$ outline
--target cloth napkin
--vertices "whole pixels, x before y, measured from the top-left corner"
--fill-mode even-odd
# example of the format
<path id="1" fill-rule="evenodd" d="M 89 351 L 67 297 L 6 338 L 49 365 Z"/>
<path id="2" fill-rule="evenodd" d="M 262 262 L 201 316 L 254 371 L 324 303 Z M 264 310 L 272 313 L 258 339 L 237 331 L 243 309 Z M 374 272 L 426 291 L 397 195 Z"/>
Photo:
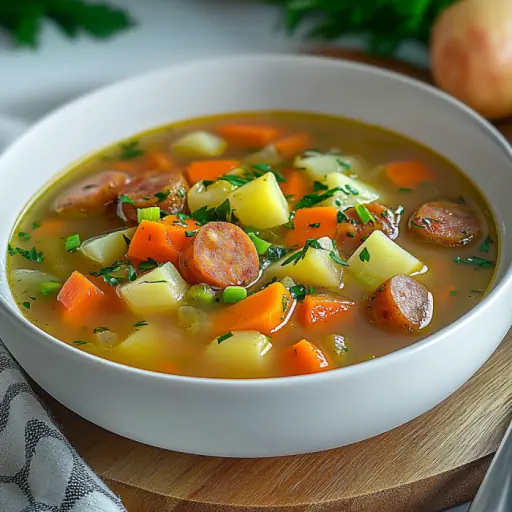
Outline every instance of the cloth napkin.
<path id="1" fill-rule="evenodd" d="M 20 367 L 0 340 L 0 512 L 121 512 L 126 510 L 119 498 L 112 493 L 76 452 L 62 433 L 28 383 Z M 0 118 L 0 151 L 23 131 L 25 127 L 21 121 Z"/>

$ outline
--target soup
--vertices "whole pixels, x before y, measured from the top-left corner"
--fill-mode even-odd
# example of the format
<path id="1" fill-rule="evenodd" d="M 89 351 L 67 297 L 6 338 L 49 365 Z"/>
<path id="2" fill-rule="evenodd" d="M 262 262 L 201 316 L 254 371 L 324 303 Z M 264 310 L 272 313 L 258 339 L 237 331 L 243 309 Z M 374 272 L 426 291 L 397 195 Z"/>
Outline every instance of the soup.
<path id="1" fill-rule="evenodd" d="M 498 252 L 497 235 L 491 214 L 478 190 L 453 164 L 418 144 L 396 134 L 351 120 L 320 115 L 277 112 L 215 116 L 160 128 L 102 151 L 63 175 L 35 198 L 16 226 L 8 249 L 8 273 L 13 294 L 27 320 L 69 345 L 106 359 L 147 370 L 191 376 L 226 378 L 264 378 L 321 372 L 382 356 L 416 342 L 455 321 L 479 302 L 490 285 Z"/>

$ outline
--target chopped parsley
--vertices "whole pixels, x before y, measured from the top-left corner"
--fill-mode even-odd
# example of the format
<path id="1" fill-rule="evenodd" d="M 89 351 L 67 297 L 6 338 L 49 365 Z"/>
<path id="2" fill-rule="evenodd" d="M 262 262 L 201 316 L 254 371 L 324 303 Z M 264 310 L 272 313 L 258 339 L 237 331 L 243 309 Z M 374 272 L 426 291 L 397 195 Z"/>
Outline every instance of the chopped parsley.
<path id="1" fill-rule="evenodd" d="M 29 241 L 31 237 L 31 235 L 30 234 L 26 232 L 21 231 L 19 232 L 18 232 L 17 236 L 20 240 L 25 241 Z"/>
<path id="2" fill-rule="evenodd" d="M 284 261 L 281 266 L 289 265 L 287 264 L 293 263 L 294 266 L 301 260 L 305 258 L 306 255 L 309 248 L 323 249 L 320 243 L 315 239 L 308 239 L 305 244 L 303 248 L 296 252 Z"/>
<path id="3" fill-rule="evenodd" d="M 130 160 L 140 156 L 145 152 L 139 148 L 139 141 L 135 140 L 130 142 L 125 143 L 121 143 L 120 146 L 121 152 L 119 156 L 119 160 Z"/>
<path id="4" fill-rule="evenodd" d="M 331 197 L 333 197 L 336 192 L 340 191 L 347 195 L 351 195 L 346 190 L 341 187 L 335 187 L 326 191 L 322 194 L 310 193 L 303 196 L 296 206 L 296 209 L 309 208 Z"/>
<path id="5" fill-rule="evenodd" d="M 348 192 L 347 196 L 348 195 L 352 195 L 354 196 L 359 195 L 359 191 L 358 191 L 350 185 L 346 183 L 345 188 Z"/>
<path id="6" fill-rule="evenodd" d="M 34 230 L 38 229 L 41 225 L 41 223 L 36 221 L 37 222 L 33 222 L 32 226 L 32 230 Z"/>
<path id="7" fill-rule="evenodd" d="M 375 219 L 371 213 L 365 205 L 361 204 L 358 204 L 354 207 L 357 214 L 361 220 L 363 224 L 374 223 L 376 222 Z"/>
<path id="8" fill-rule="evenodd" d="M 267 249 L 266 255 L 267 257 L 270 261 L 275 261 L 279 260 L 286 255 L 289 251 L 289 250 L 283 247 L 277 246 L 272 246 Z"/>
<path id="9" fill-rule="evenodd" d="M 93 333 L 98 333 L 109 332 L 110 330 L 109 328 L 103 327 L 96 327 L 93 331 Z"/>
<path id="10" fill-rule="evenodd" d="M 410 224 L 413 227 L 424 229 L 425 229 L 425 226 L 421 224 L 417 223 L 415 219 L 411 219 Z"/>
<path id="11" fill-rule="evenodd" d="M 469 265 L 473 265 L 479 268 L 488 269 L 494 267 L 494 262 L 490 260 L 476 256 L 462 258 L 458 257 L 454 258 L 454 262 L 456 263 Z"/>
<path id="12" fill-rule="evenodd" d="M 290 287 L 289 291 L 293 299 L 299 300 L 299 301 L 303 300 L 307 296 L 305 295 L 311 294 L 315 292 L 315 289 L 311 286 L 307 287 L 303 285 L 296 285 L 291 287 Z"/>
<path id="13" fill-rule="evenodd" d="M 130 237 L 129 239 L 124 233 L 122 235 L 124 240 L 127 247 L 130 245 L 131 241 Z"/>
<path id="14" fill-rule="evenodd" d="M 78 346 L 84 345 L 88 343 L 87 341 L 81 340 L 74 340 L 73 343 L 74 344 Z"/>
<path id="15" fill-rule="evenodd" d="M 337 223 L 340 223 L 345 222 L 349 220 L 347 216 L 344 212 L 340 211 L 338 211 L 337 214 Z"/>
<path id="16" fill-rule="evenodd" d="M 194 237 L 196 233 L 196 231 L 186 231 L 184 232 L 186 237 Z"/>
<path id="17" fill-rule="evenodd" d="M 316 192 L 320 191 L 324 191 L 328 190 L 329 186 L 318 181 L 314 181 L 314 191 Z"/>
<path id="18" fill-rule="evenodd" d="M 135 281 L 137 277 L 136 271 L 132 265 L 128 265 L 128 280 L 131 281 Z"/>
<path id="19" fill-rule="evenodd" d="M 369 262 L 370 260 L 370 254 L 367 248 L 366 247 L 360 252 L 359 257 L 360 261 L 365 262 Z"/>
<path id="20" fill-rule="evenodd" d="M 329 255 L 332 260 L 336 263 L 343 266 L 348 266 L 348 263 L 343 259 L 333 250 L 334 251 L 330 251 Z"/>
<path id="21" fill-rule="evenodd" d="M 166 200 L 169 196 L 171 192 L 172 191 L 168 190 L 163 192 L 158 192 L 153 195 L 158 199 L 158 203 L 160 203 Z"/>
<path id="22" fill-rule="evenodd" d="M 144 261 L 139 264 L 139 270 L 142 271 L 153 269 L 159 266 L 158 262 L 152 258 L 148 258 L 148 259 Z"/>
<path id="23" fill-rule="evenodd" d="M 128 261 L 115 261 L 113 264 L 102 268 L 96 272 L 91 272 L 90 275 L 97 277 L 103 277 L 104 281 L 108 284 L 112 286 L 116 286 L 125 281 L 125 278 L 121 277 L 113 276 L 112 274 L 119 271 L 123 266 L 129 265 L 128 276 L 132 275 L 130 268 L 133 269 Z"/>
<path id="24" fill-rule="evenodd" d="M 186 197 L 185 196 L 185 191 L 181 188 L 177 190 L 178 195 L 182 198 Z"/>
<path id="25" fill-rule="evenodd" d="M 321 224 L 322 223 L 316 222 L 318 223 L 313 223 L 308 225 L 308 227 L 315 228 L 319 228 Z"/>
<path id="26" fill-rule="evenodd" d="M 350 165 L 338 158 L 336 161 L 338 165 L 346 170 L 350 170 L 351 169 Z"/>
<path id="27" fill-rule="evenodd" d="M 457 294 L 457 290 L 452 290 L 448 293 L 453 296 Z"/>
<path id="28" fill-rule="evenodd" d="M 229 200 L 227 198 L 223 203 L 216 208 L 208 208 L 206 205 L 200 208 L 191 214 L 191 216 L 199 225 L 203 225 L 209 222 L 214 221 L 227 221 L 231 211 L 230 206 Z"/>
<path id="29" fill-rule="evenodd" d="M 17 250 L 10 245 L 12 244 L 8 244 L 8 254 L 11 256 L 13 256 L 17 254 Z"/>
<path id="30" fill-rule="evenodd" d="M 224 341 L 232 337 L 233 335 L 233 333 L 232 332 L 228 332 L 222 335 L 217 338 L 217 343 L 220 344 Z"/>
<path id="31" fill-rule="evenodd" d="M 412 192 L 412 189 L 408 188 L 407 188 L 402 187 L 398 189 L 399 192 L 406 193 Z"/>
<path id="32" fill-rule="evenodd" d="M 282 313 L 286 313 L 287 310 L 289 305 L 289 299 L 287 295 L 283 294 L 282 297 Z"/>
<path id="33" fill-rule="evenodd" d="M 494 243 L 494 241 L 491 236 L 487 236 L 483 243 L 480 246 L 480 251 L 485 252 L 489 252 L 490 248 L 490 245 Z"/>
<path id="34" fill-rule="evenodd" d="M 218 181 L 225 181 L 236 187 L 240 187 L 248 183 L 253 180 L 251 178 L 234 175 L 224 175 L 219 178 Z"/>
<path id="35" fill-rule="evenodd" d="M 31 303 L 27 301 L 23 302 L 22 301 L 21 305 L 28 310 L 32 309 L 31 308 Z"/>
<path id="36" fill-rule="evenodd" d="M 32 262 L 38 263 L 42 263 L 44 260 L 44 256 L 42 252 L 38 252 L 34 246 L 31 250 L 27 250 L 17 247 L 13 248 L 9 244 L 8 249 L 10 255 L 13 256 L 17 253 L 19 254 L 28 260 Z"/>
<path id="37" fill-rule="evenodd" d="M 135 204 L 133 200 L 127 195 L 125 194 L 121 194 L 119 198 L 119 201 L 123 204 L 129 204 L 135 206 Z"/>
<path id="38" fill-rule="evenodd" d="M 140 321 L 134 324 L 134 327 L 137 328 L 145 326 L 146 326 L 150 325 L 145 321 L 143 320 L 141 321 Z"/>

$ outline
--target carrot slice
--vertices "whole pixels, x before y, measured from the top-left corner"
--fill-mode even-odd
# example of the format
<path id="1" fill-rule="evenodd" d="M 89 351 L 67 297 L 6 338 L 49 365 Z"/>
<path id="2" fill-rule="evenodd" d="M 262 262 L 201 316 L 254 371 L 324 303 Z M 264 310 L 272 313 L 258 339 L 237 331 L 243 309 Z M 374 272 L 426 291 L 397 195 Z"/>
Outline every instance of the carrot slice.
<path id="1" fill-rule="evenodd" d="M 284 322 L 293 303 L 292 298 L 288 290 L 281 283 L 277 282 L 272 284 L 260 291 L 233 305 L 226 307 L 214 315 L 212 324 L 212 328 L 215 335 L 219 335 L 227 331 L 256 330 L 264 334 L 268 335 L 282 323 Z"/>
<path id="2" fill-rule="evenodd" d="M 339 319 L 341 315 L 346 315 L 355 303 L 344 298 L 326 294 L 311 294 L 306 297 L 300 306 L 297 311 L 299 321 L 305 328 L 310 328 L 317 324 L 328 322 L 334 318 Z"/>
<path id="3" fill-rule="evenodd" d="M 165 226 L 168 239 L 173 247 L 180 253 L 190 244 L 193 239 L 192 233 L 199 230 L 200 226 L 194 219 L 188 218 L 183 219 L 175 215 L 168 215 L 161 221 Z"/>
<path id="4" fill-rule="evenodd" d="M 65 310 L 65 316 L 74 323 L 83 321 L 94 309 L 102 300 L 104 296 L 103 292 L 99 288 L 80 272 L 74 271 L 64 284 L 61 289 L 56 299 L 61 303 Z"/>
<path id="5" fill-rule="evenodd" d="M 279 184 L 283 193 L 288 196 L 293 196 L 289 198 L 294 201 L 298 201 L 305 195 L 311 191 L 311 186 L 304 172 L 293 168 L 283 170 L 283 175 L 286 181 Z"/>
<path id="6" fill-rule="evenodd" d="M 311 208 L 298 209 L 293 220 L 294 225 L 294 229 L 287 230 L 285 241 L 286 245 L 290 247 L 295 246 L 302 246 L 309 238 L 318 239 L 326 236 L 334 240 L 338 228 L 337 217 L 337 210 L 333 207 L 315 207 Z"/>
<path id="7" fill-rule="evenodd" d="M 300 134 L 295 134 L 284 137 L 275 142 L 274 145 L 278 153 L 285 159 L 290 159 L 304 152 L 304 151 L 312 146 L 312 141 L 310 135 L 306 133 L 298 133 Z"/>
<path id="8" fill-rule="evenodd" d="M 417 161 L 401 161 L 386 165 L 386 175 L 394 185 L 400 188 L 411 189 L 416 189 L 424 182 L 434 182 L 434 177 L 431 171 L 424 163 Z"/>
<path id="9" fill-rule="evenodd" d="M 170 156 L 160 151 L 154 150 L 147 153 L 146 162 L 149 169 L 154 170 L 171 170 L 173 167 L 173 162 Z"/>
<path id="10" fill-rule="evenodd" d="M 167 262 L 178 263 L 179 253 L 175 247 L 170 242 L 167 232 L 167 226 L 162 223 L 143 220 L 139 225 L 131 240 L 128 252 L 128 258 L 133 261 L 139 262 L 144 261 L 150 258 L 155 260 L 160 263 Z"/>
<path id="11" fill-rule="evenodd" d="M 306 339 L 303 339 L 285 351 L 284 356 L 284 364 L 286 373 L 290 375 L 297 375 L 321 372 L 330 369 L 330 364 L 321 350 Z"/>
<path id="12" fill-rule="evenodd" d="M 195 161 L 190 164 L 187 169 L 187 176 L 189 183 L 193 184 L 201 180 L 215 180 L 229 171 L 235 168 L 240 167 L 241 163 L 236 160 L 208 160 L 204 161 Z"/>
<path id="13" fill-rule="evenodd" d="M 250 148 L 261 148 L 269 144 L 279 137 L 281 130 L 272 126 L 257 124 L 233 123 L 229 123 L 217 127 L 217 133 L 228 142 L 235 145 L 244 146 Z"/>

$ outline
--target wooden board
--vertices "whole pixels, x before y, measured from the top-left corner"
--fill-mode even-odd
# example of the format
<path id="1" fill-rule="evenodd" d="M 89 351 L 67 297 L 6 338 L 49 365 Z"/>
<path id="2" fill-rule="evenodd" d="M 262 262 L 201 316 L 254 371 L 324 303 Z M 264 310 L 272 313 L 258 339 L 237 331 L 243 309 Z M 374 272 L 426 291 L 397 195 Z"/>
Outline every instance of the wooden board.
<path id="1" fill-rule="evenodd" d="M 332 451 L 293 457 L 253 460 L 223 459 L 182 454 L 154 448 L 131 441 L 106 431 L 80 418 L 46 395 L 44 399 L 74 446 L 90 465 L 123 500 L 129 512 L 157 512 L 172 511 L 203 512 L 267 511 L 292 512 L 437 512 L 472 499 L 482 479 L 491 457 L 504 433 L 512 412 L 512 330 L 499 348 L 482 369 L 457 392 L 437 407 L 405 425 L 369 440 Z M 393 62 L 364 58 L 357 52 L 336 50 L 336 55 L 355 60 L 363 60 L 428 80 L 428 73 Z M 512 136 L 512 124 L 503 123 Z"/>

